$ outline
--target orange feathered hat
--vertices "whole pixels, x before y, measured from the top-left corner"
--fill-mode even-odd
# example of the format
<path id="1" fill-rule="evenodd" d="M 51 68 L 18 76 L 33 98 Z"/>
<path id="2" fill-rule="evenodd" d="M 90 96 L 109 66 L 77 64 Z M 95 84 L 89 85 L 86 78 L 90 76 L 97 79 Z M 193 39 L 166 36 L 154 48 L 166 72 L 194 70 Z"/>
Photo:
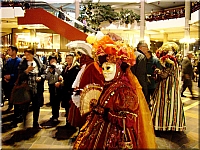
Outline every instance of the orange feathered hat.
<path id="1" fill-rule="evenodd" d="M 126 62 L 128 64 L 132 66 L 135 64 L 135 60 L 134 49 L 127 44 L 122 41 L 116 41 L 116 42 L 111 39 L 108 35 L 105 35 L 101 40 L 97 41 L 93 44 L 93 53 L 95 57 L 106 55 L 108 55 L 108 61 L 110 61 L 115 62 L 115 61 L 120 59 L 122 62 Z"/>

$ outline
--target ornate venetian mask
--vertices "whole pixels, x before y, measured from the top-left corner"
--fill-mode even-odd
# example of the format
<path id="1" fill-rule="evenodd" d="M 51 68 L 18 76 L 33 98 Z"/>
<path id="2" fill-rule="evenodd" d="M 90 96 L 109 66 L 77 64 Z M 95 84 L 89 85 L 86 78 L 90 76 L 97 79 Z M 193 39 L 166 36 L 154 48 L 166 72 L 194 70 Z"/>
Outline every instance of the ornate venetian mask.
<path id="1" fill-rule="evenodd" d="M 116 72 L 116 64 L 114 63 L 108 62 L 104 62 L 106 63 L 103 63 L 102 67 L 103 73 L 105 80 L 106 81 L 110 81 L 114 79 Z"/>

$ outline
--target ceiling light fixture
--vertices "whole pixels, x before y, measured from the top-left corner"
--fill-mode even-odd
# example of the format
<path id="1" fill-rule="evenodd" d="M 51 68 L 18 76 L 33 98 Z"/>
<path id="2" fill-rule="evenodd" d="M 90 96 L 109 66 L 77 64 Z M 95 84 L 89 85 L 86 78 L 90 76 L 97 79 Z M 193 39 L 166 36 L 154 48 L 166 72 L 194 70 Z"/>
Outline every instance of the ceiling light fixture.
<path id="1" fill-rule="evenodd" d="M 186 39 L 187 38 L 183 38 L 178 41 L 181 43 L 195 43 L 196 41 L 194 38 Z"/>
<path id="2" fill-rule="evenodd" d="M 158 2 L 160 1 L 157 0 L 146 0 L 146 3 L 151 3 L 159 1 Z"/>

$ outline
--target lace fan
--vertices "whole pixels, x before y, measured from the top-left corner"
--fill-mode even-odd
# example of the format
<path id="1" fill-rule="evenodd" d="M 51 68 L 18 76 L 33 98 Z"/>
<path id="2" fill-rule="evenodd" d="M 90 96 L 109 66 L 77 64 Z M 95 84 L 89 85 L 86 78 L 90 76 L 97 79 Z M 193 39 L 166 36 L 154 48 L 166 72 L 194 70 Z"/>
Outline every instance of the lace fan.
<path id="1" fill-rule="evenodd" d="M 91 104 L 92 104 L 96 105 L 101 94 L 103 90 L 104 89 L 100 86 L 96 84 L 90 84 L 86 85 L 81 94 L 80 101 L 80 111 L 81 115 L 83 115 L 91 111 L 91 106 L 90 108 Z"/>

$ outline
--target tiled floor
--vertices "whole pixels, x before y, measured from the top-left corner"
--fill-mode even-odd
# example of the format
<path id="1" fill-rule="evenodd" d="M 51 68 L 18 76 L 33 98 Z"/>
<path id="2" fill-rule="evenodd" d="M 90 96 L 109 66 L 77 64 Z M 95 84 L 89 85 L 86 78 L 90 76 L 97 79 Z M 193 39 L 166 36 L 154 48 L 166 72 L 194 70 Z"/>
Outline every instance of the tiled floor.
<path id="1" fill-rule="evenodd" d="M 60 111 L 59 123 L 54 127 L 46 128 L 39 130 L 31 128 L 32 126 L 32 112 L 30 111 L 28 115 L 27 128 L 23 129 L 22 123 L 18 123 L 18 127 L 14 128 L 9 128 L 8 124 L 12 119 L 13 116 L 12 113 L 6 114 L 5 111 L 7 107 L 7 101 L 4 107 L 1 108 L 2 118 L 1 122 L 2 126 L 2 132 L 1 141 L 2 149 L 17 149 L 15 150 L 24 149 L 71 149 L 73 144 L 73 138 L 77 133 L 77 131 L 70 130 L 64 129 L 65 119 L 65 112 L 63 108 Z M 189 97 L 183 98 L 186 119 L 186 123 L 187 129 L 183 132 L 156 132 L 156 142 L 158 146 L 158 149 L 199 149 L 199 100 L 192 100 L 189 98 L 190 94 L 187 90 L 184 94 Z M 40 111 L 40 117 L 39 119 L 41 124 L 47 124 L 49 119 L 51 116 L 51 109 L 48 105 L 44 105 Z M 47 104 L 49 100 L 48 90 L 46 90 L 44 94 L 45 99 L 45 103 Z M 197 85 L 195 82 L 193 86 L 196 95 L 198 95 Z"/>

